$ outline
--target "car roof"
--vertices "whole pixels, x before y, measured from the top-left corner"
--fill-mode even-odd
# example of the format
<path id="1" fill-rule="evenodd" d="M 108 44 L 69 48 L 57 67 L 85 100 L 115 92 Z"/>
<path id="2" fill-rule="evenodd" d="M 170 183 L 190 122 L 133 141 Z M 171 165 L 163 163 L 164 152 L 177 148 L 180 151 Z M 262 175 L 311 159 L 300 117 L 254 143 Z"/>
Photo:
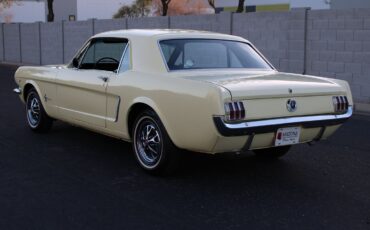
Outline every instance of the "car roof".
<path id="1" fill-rule="evenodd" d="M 219 33 L 207 31 L 192 30 L 178 29 L 129 29 L 125 30 L 119 30 L 109 31 L 97 34 L 98 35 L 93 36 L 94 38 L 105 37 L 126 38 L 131 39 L 136 38 L 145 39 L 145 38 L 149 39 L 153 39 L 157 40 L 169 38 L 205 38 L 220 39 L 235 40 L 239 40 L 246 41 L 245 39 L 236 36 Z"/>

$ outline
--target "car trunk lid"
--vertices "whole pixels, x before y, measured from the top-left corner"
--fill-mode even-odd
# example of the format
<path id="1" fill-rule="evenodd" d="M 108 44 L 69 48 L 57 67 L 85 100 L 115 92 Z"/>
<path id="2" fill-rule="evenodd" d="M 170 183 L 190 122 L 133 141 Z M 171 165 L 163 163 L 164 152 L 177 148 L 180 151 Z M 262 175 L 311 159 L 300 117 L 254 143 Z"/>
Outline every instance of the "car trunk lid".
<path id="1" fill-rule="evenodd" d="M 198 76 L 184 76 L 190 79 L 208 82 L 217 85 L 226 89 L 230 92 L 233 101 L 243 101 L 246 108 L 246 120 L 264 119 L 268 118 L 279 117 L 300 116 L 316 114 L 326 114 L 333 113 L 333 108 L 332 96 L 337 95 L 345 95 L 345 89 L 330 79 L 318 77 L 295 74 L 281 73 L 274 71 L 249 71 L 251 72 L 221 73 L 216 73 L 202 74 Z M 289 99 L 294 99 L 297 103 L 297 108 L 294 112 L 287 109 L 287 103 Z"/>
<path id="2" fill-rule="evenodd" d="M 344 89 L 336 83 L 327 79 L 318 77 L 295 74 L 272 72 L 271 71 L 265 72 L 256 72 L 239 73 L 219 75 L 202 75 L 194 77 L 185 77 L 190 79 L 209 82 L 220 86 L 230 91 L 233 100 L 250 99 L 277 98 L 309 96 L 313 96 L 336 95 L 345 93 Z"/>

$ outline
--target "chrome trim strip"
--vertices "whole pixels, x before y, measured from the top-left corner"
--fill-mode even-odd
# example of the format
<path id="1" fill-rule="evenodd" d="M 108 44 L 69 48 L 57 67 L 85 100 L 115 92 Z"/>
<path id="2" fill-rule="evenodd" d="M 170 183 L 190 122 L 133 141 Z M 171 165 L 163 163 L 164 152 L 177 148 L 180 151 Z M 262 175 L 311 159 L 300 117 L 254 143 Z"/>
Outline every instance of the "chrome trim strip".
<path id="1" fill-rule="evenodd" d="M 292 117 L 271 119 L 265 120 L 244 122 L 238 123 L 225 123 L 222 117 L 214 117 L 214 121 L 217 128 L 220 133 L 225 136 L 234 136 L 249 135 L 252 133 L 263 133 L 276 131 L 277 128 L 282 127 L 296 125 L 306 127 L 321 127 L 331 125 L 340 124 L 352 116 L 353 112 L 353 107 L 349 105 L 348 110 L 345 114 L 320 115 L 308 116 Z"/>
<path id="2" fill-rule="evenodd" d="M 116 114 L 114 122 L 117 122 L 118 120 L 119 114 L 119 110 L 121 102 L 121 98 L 119 95 L 118 98 L 116 108 Z"/>
<path id="3" fill-rule="evenodd" d="M 19 88 L 15 88 L 14 90 L 13 88 L 13 92 L 16 94 L 20 95 L 22 92 L 23 91 Z"/>

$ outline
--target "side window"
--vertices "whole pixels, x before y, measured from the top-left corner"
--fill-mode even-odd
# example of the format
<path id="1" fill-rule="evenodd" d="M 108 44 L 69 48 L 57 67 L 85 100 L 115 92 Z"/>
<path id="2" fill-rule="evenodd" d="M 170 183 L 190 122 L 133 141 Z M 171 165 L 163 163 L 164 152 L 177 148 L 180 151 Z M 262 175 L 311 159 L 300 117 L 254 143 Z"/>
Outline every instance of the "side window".
<path id="1" fill-rule="evenodd" d="M 104 39 L 99 39 L 92 41 L 90 45 L 85 53 L 81 62 L 80 63 L 80 69 L 94 69 L 110 71 L 115 71 L 118 69 L 120 60 L 123 52 L 127 44 L 127 40 L 111 38 L 106 38 Z"/>
<path id="2" fill-rule="evenodd" d="M 131 69 L 131 53 L 130 46 L 128 43 L 126 50 L 125 48 L 125 53 L 123 54 L 124 56 L 123 55 L 121 66 L 119 72 L 121 73 L 126 71 L 130 69 Z"/>

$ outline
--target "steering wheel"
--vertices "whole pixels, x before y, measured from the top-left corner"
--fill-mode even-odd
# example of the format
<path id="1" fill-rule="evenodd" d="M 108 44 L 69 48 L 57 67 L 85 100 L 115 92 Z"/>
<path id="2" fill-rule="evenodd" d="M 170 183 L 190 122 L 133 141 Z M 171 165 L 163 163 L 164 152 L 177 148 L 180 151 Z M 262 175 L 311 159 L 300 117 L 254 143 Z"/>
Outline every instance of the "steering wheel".
<path id="1" fill-rule="evenodd" d="M 103 61 L 104 60 L 110 60 L 116 63 L 117 64 L 119 64 L 119 61 L 111 57 L 102 57 L 104 58 L 100 58 L 95 64 L 96 65 Z"/>

